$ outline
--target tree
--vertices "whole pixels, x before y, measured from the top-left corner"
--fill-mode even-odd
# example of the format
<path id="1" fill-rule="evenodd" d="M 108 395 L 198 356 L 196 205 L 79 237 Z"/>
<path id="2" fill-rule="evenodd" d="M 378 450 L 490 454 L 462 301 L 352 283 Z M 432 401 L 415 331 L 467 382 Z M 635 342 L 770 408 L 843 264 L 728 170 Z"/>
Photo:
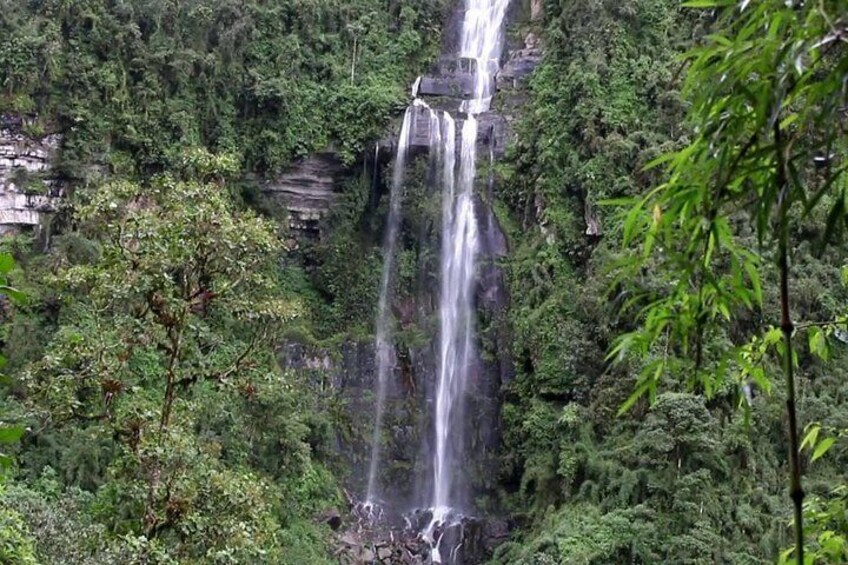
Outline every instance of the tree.
<path id="1" fill-rule="evenodd" d="M 804 563 L 803 497 L 795 391 L 797 348 L 793 341 L 794 331 L 823 326 L 833 329 L 840 320 L 797 324 L 793 323 L 790 256 L 801 220 L 824 218 L 819 226 L 822 245 L 842 229 L 846 217 L 845 139 L 842 114 L 845 102 L 843 79 L 847 68 L 845 3 L 837 1 L 806 2 L 711 0 L 692 0 L 684 6 L 714 10 L 713 34 L 687 55 L 686 94 L 691 102 L 692 141 L 679 151 L 667 154 L 652 164 L 667 166 L 668 181 L 631 203 L 624 224 L 625 245 L 640 244 L 642 253 L 621 263 L 620 277 L 644 282 L 643 269 L 662 274 L 662 285 L 653 289 L 636 287 L 626 306 L 639 309 L 639 327 L 619 337 L 609 357 L 621 360 L 633 354 L 643 362 L 635 393 L 624 406 L 625 410 L 645 394 L 654 399 L 661 380 L 669 374 L 686 375 L 687 383 L 711 396 L 727 387 L 729 374 L 735 375 L 739 399 L 750 380 L 768 391 L 772 387 L 765 368 L 772 353 L 779 357 L 785 382 L 790 470 L 790 494 L 794 504 L 795 552 L 798 563 Z M 779 294 L 774 305 L 764 304 L 761 281 L 773 265 L 777 272 Z M 745 325 L 746 313 L 764 306 L 766 315 L 780 312 L 772 327 Z M 729 349 L 716 345 L 720 339 L 731 344 Z"/>
<path id="2" fill-rule="evenodd" d="M 0 561 L 25 565 L 36 563 L 33 540 L 29 536 L 19 514 L 13 508 L 1 508 L 0 513 Z M 4 303 L 0 303 L 0 308 L 7 309 L 9 300 L 19 303 L 24 300 L 23 294 L 9 285 L 8 274 L 15 268 L 15 262 L 11 254 L 3 253 L 0 256 L 0 298 Z M 17 443 L 24 434 L 25 430 L 21 424 L 9 424 L 5 422 L 5 415 L 0 414 L 0 446 L 7 446 Z M 0 450 L 0 495 L 4 491 L 5 473 L 12 464 L 12 457 Z M 11 383 L 11 379 L 0 372 L 0 385 L 7 385 Z M 0 370 L 6 364 L 6 358 L 0 354 Z M 6 313 L 1 314 L 5 317 Z"/>
<path id="3" fill-rule="evenodd" d="M 60 267 L 52 280 L 70 301 L 63 322 L 45 356 L 28 375 L 30 406 L 41 419 L 41 425 L 98 423 L 120 438 L 121 451 L 116 472 L 131 484 L 146 483 L 143 524 L 146 536 L 154 537 L 174 525 L 191 469 L 192 462 L 208 460 L 208 454 L 193 447 L 188 435 L 197 424 L 192 397 L 209 387 L 223 391 L 255 390 L 272 370 L 268 355 L 284 324 L 298 314 L 298 306 L 282 296 L 276 280 L 283 248 L 272 226 L 252 213 L 235 209 L 223 178 L 238 169 L 235 160 L 195 150 L 184 154 L 182 176 L 163 176 L 146 185 L 125 181 L 112 182 L 85 195 L 77 214 L 80 230 L 99 245 L 94 261 Z"/>

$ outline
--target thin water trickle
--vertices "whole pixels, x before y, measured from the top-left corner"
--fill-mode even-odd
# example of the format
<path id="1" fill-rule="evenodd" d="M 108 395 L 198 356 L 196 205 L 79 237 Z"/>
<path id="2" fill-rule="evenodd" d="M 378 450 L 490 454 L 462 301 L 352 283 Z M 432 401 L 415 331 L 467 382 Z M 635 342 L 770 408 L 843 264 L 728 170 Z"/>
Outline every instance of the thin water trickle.
<path id="1" fill-rule="evenodd" d="M 395 365 L 395 352 L 391 337 L 390 300 L 398 236 L 401 221 L 404 178 L 406 163 L 420 110 L 425 109 L 429 115 L 431 144 L 434 142 L 433 130 L 438 134 L 438 116 L 426 103 L 416 98 L 405 113 L 394 160 L 392 181 L 390 189 L 389 210 L 383 244 L 383 263 L 376 320 L 376 335 L 377 391 L 375 402 L 375 413 L 371 444 L 371 455 L 365 506 L 371 513 L 379 501 L 378 473 L 381 455 L 381 436 L 389 378 Z"/>
<path id="2" fill-rule="evenodd" d="M 398 230 L 400 225 L 401 211 L 403 174 L 416 115 L 416 104 L 408 106 L 405 113 L 395 157 L 392 182 L 390 190 L 389 211 L 383 245 L 383 262 L 376 320 L 376 357 L 378 373 L 374 425 L 371 444 L 371 457 L 369 469 L 366 503 L 370 509 L 376 501 L 377 494 L 377 475 L 380 457 L 381 435 L 387 388 L 389 375 L 394 365 L 394 350 L 389 337 L 390 324 L 388 308 Z"/>

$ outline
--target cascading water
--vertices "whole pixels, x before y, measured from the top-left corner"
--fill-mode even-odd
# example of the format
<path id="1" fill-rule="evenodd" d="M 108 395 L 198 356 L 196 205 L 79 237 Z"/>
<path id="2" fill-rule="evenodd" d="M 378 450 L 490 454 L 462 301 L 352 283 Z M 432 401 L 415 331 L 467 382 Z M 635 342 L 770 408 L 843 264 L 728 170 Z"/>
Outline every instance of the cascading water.
<path id="1" fill-rule="evenodd" d="M 395 353 L 391 338 L 391 324 L 389 306 L 398 235 L 401 219 L 401 208 L 405 169 L 411 141 L 416 128 L 418 115 L 420 109 L 425 109 L 429 112 L 430 135 L 430 145 L 440 145 L 439 123 L 437 114 L 419 99 L 415 99 L 405 113 L 395 156 L 390 195 L 389 211 L 383 245 L 383 263 L 376 320 L 376 357 L 378 377 L 374 424 L 371 445 L 371 451 L 365 509 L 369 515 L 376 511 L 379 497 L 378 473 L 381 454 L 381 437 L 389 378 L 395 365 Z"/>
<path id="2" fill-rule="evenodd" d="M 489 109 L 494 89 L 494 77 L 498 70 L 502 46 L 502 27 L 506 11 L 510 0 L 467 0 L 461 40 L 461 57 L 472 59 L 476 62 L 474 94 L 472 99 L 465 100 L 460 110 L 471 114 L 479 114 Z"/>
<path id="3" fill-rule="evenodd" d="M 435 529 L 449 519 L 455 499 L 452 489 L 461 453 L 455 449 L 464 434 L 462 414 L 463 397 L 469 371 L 474 361 L 474 313 L 473 298 L 475 275 L 475 261 L 479 248 L 477 219 L 475 215 L 473 191 L 476 172 L 477 115 L 489 109 L 494 89 L 494 79 L 501 53 L 502 26 L 509 0 L 467 0 L 461 42 L 461 56 L 475 60 L 476 66 L 473 98 L 463 102 L 460 110 L 467 113 L 461 132 L 461 149 L 458 187 L 453 186 L 453 159 L 446 158 L 449 151 L 444 147 L 443 209 L 438 377 L 436 393 L 434 475 L 431 522 L 423 534 L 435 542 L 433 561 L 439 563 L 442 559 L 439 553 L 438 540 L 433 540 Z M 451 140 L 451 135 L 444 135 L 445 140 Z"/>
<path id="4" fill-rule="evenodd" d="M 458 194 L 453 182 L 445 183 L 443 201 L 443 239 L 441 255 L 440 319 L 438 373 L 435 417 L 436 447 L 434 461 L 433 524 L 442 523 L 451 510 L 451 489 L 454 472 L 452 467 L 457 455 L 451 435 L 462 435 L 461 403 L 468 367 L 473 357 L 473 319 L 472 296 L 474 277 L 474 262 L 477 249 L 477 226 L 474 214 L 473 187 L 477 121 L 472 115 L 463 123 Z"/>

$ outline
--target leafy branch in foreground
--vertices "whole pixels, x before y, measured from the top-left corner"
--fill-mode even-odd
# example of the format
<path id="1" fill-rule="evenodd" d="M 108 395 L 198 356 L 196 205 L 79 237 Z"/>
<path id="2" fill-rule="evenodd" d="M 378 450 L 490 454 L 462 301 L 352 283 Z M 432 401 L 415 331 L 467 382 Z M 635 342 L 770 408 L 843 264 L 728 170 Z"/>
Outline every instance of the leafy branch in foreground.
<path id="1" fill-rule="evenodd" d="M 636 359 L 642 366 L 634 392 L 622 410 L 646 395 L 653 400 L 664 377 L 685 375 L 686 383 L 710 396 L 727 387 L 729 375 L 736 375 L 739 394 L 753 372 L 766 388 L 766 371 L 757 368 L 774 352 L 780 360 L 785 380 L 790 470 L 790 494 L 794 504 L 795 557 L 804 564 L 803 494 L 795 401 L 795 352 L 790 283 L 790 257 L 796 227 L 802 219 L 824 217 L 821 242 L 826 245 L 843 228 L 846 219 L 845 142 L 842 113 L 845 105 L 844 77 L 848 68 L 844 1 L 813 2 L 698 0 L 683 3 L 687 7 L 715 10 L 714 32 L 684 58 L 689 66 L 685 92 L 691 102 L 692 141 L 682 150 L 659 157 L 651 166 L 666 166 L 669 181 L 631 203 L 624 220 L 624 245 L 642 250 L 619 264 L 617 284 L 627 281 L 633 292 L 625 308 L 638 312 L 638 328 L 620 337 L 609 354 L 612 360 Z M 771 330 L 749 326 L 743 314 L 762 308 L 780 313 Z M 778 271 L 779 295 L 773 304 L 765 304 L 761 281 L 773 266 Z M 645 272 L 662 273 L 662 286 L 647 289 L 643 284 Z M 758 341 L 766 346 L 752 358 L 753 345 Z"/>
<path id="2" fill-rule="evenodd" d="M 807 551 L 807 562 L 812 563 L 822 562 L 831 563 L 840 563 L 848 560 L 848 540 L 845 535 L 848 530 L 848 485 L 839 484 L 824 495 L 814 495 L 804 503 L 804 515 L 807 522 L 807 534 L 813 536 L 816 545 Z M 800 450 L 808 449 L 810 454 L 810 464 L 814 463 L 827 455 L 838 442 L 848 436 L 848 429 L 835 429 L 816 424 L 807 426 Z M 781 565 L 786 564 L 796 548 L 789 548 L 781 554 L 779 561 Z"/>
<path id="3" fill-rule="evenodd" d="M 14 288 L 9 286 L 8 275 L 15 267 L 15 262 L 12 256 L 7 253 L 1 253 L 0 259 L 0 300 L 7 298 L 14 302 L 22 302 L 24 299 L 24 295 Z M 0 414 L 0 446 L 13 444 L 19 440 L 24 434 L 24 427 L 19 425 L 12 425 L 4 423 Z M 12 464 L 12 458 L 8 455 L 0 451 L 0 478 L 2 478 L 2 472 Z M 0 373 L 0 385 L 4 385 L 9 384 L 10 380 L 6 375 Z M 2 369 L 6 362 L 5 356 L 0 355 L 0 369 Z"/>

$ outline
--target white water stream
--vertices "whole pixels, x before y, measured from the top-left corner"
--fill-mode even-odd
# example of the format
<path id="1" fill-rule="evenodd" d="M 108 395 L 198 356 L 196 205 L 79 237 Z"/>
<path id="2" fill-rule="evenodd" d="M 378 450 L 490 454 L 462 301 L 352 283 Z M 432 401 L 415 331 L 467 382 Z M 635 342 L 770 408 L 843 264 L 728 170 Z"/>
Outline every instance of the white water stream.
<path id="1" fill-rule="evenodd" d="M 494 91 L 494 83 L 502 48 L 502 26 L 509 0 L 467 0 L 461 39 L 461 56 L 475 60 L 474 93 L 472 98 L 463 102 L 460 110 L 468 114 L 462 126 L 458 185 L 454 187 L 453 168 L 455 148 L 446 146 L 442 149 L 444 166 L 443 191 L 443 223 L 442 232 L 439 352 L 435 418 L 435 441 L 432 511 L 432 520 L 424 534 L 431 539 L 437 527 L 449 520 L 455 509 L 454 479 L 462 456 L 454 447 L 461 444 L 465 433 L 462 415 L 463 399 L 470 369 L 475 360 L 474 343 L 474 292 L 476 260 L 479 249 L 478 227 L 474 207 L 474 182 L 476 174 L 477 114 L 488 111 Z M 437 540 L 435 540 L 433 563 L 442 563 Z M 443 139 L 452 140 L 454 136 L 444 134 Z M 446 129 L 454 127 L 452 119 Z"/>

